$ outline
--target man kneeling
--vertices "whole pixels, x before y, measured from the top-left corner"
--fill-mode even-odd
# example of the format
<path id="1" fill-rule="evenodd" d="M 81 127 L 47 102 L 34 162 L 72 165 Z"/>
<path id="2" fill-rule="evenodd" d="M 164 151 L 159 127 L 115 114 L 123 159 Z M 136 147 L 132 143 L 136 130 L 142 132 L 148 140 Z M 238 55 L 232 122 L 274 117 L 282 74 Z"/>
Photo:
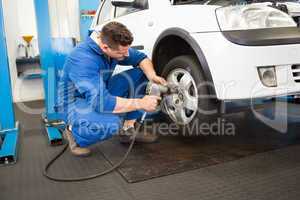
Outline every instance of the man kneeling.
<path id="1" fill-rule="evenodd" d="M 73 154 L 79 156 L 86 156 L 91 153 L 87 146 L 106 140 L 118 133 L 120 134 L 120 141 L 123 143 L 129 143 L 135 130 L 135 123 L 144 113 L 154 111 L 158 105 L 159 97 L 145 95 L 145 88 L 148 81 L 160 84 L 166 84 L 166 80 L 156 74 L 152 63 L 145 54 L 129 47 L 133 41 L 133 37 L 130 31 L 123 24 L 116 22 L 110 22 L 103 27 L 101 31 L 95 31 L 83 42 L 74 49 L 66 60 L 59 86 L 59 104 L 63 106 L 63 111 L 66 117 L 67 127 L 65 134 L 69 142 L 70 149 Z M 151 143 L 157 141 L 157 136 L 146 132 L 137 136 L 137 142 Z M 133 68 L 114 75 L 111 75 L 117 65 L 133 66 Z"/>

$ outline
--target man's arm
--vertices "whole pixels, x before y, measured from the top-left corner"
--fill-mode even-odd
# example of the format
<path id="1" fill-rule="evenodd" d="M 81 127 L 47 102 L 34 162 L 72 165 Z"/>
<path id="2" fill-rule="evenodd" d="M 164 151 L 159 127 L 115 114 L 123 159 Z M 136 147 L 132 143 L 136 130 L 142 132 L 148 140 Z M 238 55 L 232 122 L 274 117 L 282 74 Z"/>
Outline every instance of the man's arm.
<path id="1" fill-rule="evenodd" d="M 148 112 L 151 112 L 155 110 L 158 104 L 158 100 L 162 99 L 161 98 L 156 96 L 149 96 L 147 95 L 140 99 L 131 99 L 119 97 L 117 97 L 116 104 L 113 113 L 124 113 L 133 111 L 138 110 L 144 110 Z"/>
<path id="2" fill-rule="evenodd" d="M 140 62 L 139 66 L 143 71 L 146 76 L 147 76 L 148 80 L 153 82 L 156 83 L 164 85 L 168 84 L 167 83 L 167 81 L 163 78 L 157 75 L 154 69 L 154 68 L 153 64 L 151 60 L 147 58 L 146 58 Z"/>
<path id="3" fill-rule="evenodd" d="M 143 52 L 137 51 L 136 49 L 130 48 L 129 51 L 129 56 L 123 60 L 118 62 L 118 64 L 123 65 L 131 65 L 135 67 L 139 66 L 142 70 L 148 79 L 148 80 L 161 84 L 166 84 L 166 80 L 161 77 L 157 76 L 152 63 Z M 125 98 L 117 97 L 115 109 L 114 109 L 113 113 L 121 113 L 130 112 L 136 110 L 143 110 L 148 111 L 150 112 L 155 110 L 158 103 L 158 100 L 160 100 L 160 97 L 152 96 L 147 96 L 147 94 L 144 98 L 140 99 L 129 99 Z"/>
<path id="4" fill-rule="evenodd" d="M 131 99 L 127 98 L 117 97 L 116 104 L 115 109 L 114 107 L 113 113 L 124 113 L 133 111 L 137 110 L 142 109 L 140 99 Z"/>
<path id="5" fill-rule="evenodd" d="M 144 53 L 132 48 L 130 48 L 129 51 L 129 56 L 123 60 L 118 63 L 118 64 L 123 65 L 131 65 L 134 67 L 135 67 L 139 66 L 142 70 L 148 79 L 148 80 L 156 83 L 165 85 L 167 83 L 165 79 L 157 75 L 154 69 L 154 67 L 152 61 L 148 58 L 146 54 L 144 54 Z"/>
<path id="6" fill-rule="evenodd" d="M 115 108 L 113 112 L 116 113 L 120 113 L 129 112 L 142 109 L 150 112 L 155 110 L 158 103 L 158 100 L 160 100 L 160 97 L 152 96 L 147 96 L 147 95 L 142 99 L 129 99 L 118 97 L 117 98 L 116 104 Z M 150 59 L 146 58 L 144 58 L 139 64 L 139 66 L 150 81 L 164 85 L 168 83 L 161 77 L 157 76 L 152 63 Z"/>

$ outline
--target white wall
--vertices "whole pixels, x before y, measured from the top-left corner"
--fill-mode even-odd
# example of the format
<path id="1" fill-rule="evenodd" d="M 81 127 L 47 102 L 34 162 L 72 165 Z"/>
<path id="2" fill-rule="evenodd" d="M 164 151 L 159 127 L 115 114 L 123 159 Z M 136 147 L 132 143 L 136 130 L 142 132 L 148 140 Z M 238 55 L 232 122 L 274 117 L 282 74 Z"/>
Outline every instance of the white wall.
<path id="1" fill-rule="evenodd" d="M 14 102 L 19 102 L 36 100 L 44 98 L 42 80 L 40 79 L 25 81 L 17 77 L 16 59 L 18 54 L 18 45 L 21 43 L 25 43 L 22 38 L 22 35 L 34 35 L 36 39 L 32 40 L 33 46 L 36 46 L 36 53 L 38 53 L 36 33 L 35 18 L 35 14 L 33 5 L 33 0 L 2 0 L 3 9 L 4 17 L 4 21 L 6 36 L 6 40 L 8 53 L 10 72 L 13 98 Z"/>
<path id="2" fill-rule="evenodd" d="M 9 60 L 10 71 L 11 77 L 11 81 L 13 92 L 14 98 L 15 96 L 15 88 L 17 79 L 17 75 L 16 66 L 15 60 L 17 56 L 17 48 L 16 48 L 18 44 L 17 39 L 19 31 L 18 23 L 18 19 L 14 13 L 18 13 L 18 8 L 17 10 L 16 4 L 17 0 L 2 0 L 3 13 L 4 17 L 4 22 L 6 37 L 7 48 Z"/>
<path id="3" fill-rule="evenodd" d="M 22 38 L 22 35 L 35 35 L 32 44 L 37 52 L 34 53 L 38 54 L 37 33 L 34 4 L 34 0 L 2 0 L 5 27 L 10 69 L 13 96 L 14 102 L 27 101 L 43 99 L 44 93 L 41 79 L 23 81 L 17 77 L 16 63 L 18 44 L 25 43 Z M 79 25 L 79 0 L 49 0 L 49 4 L 52 35 L 54 37 L 74 37 L 79 40 L 80 36 Z M 45 0 L 41 0 L 43 1 L 48 2 Z"/>
<path id="4" fill-rule="evenodd" d="M 18 12 L 18 14 L 19 34 L 22 35 L 34 35 L 36 38 L 37 34 L 36 23 L 35 17 L 34 0 L 16 0 Z"/>
<path id="5" fill-rule="evenodd" d="M 34 0 L 15 0 L 16 2 L 17 7 L 18 11 L 17 15 L 18 17 L 18 26 L 19 30 L 17 39 L 19 43 L 21 43 L 25 44 L 25 42 L 22 38 L 23 35 L 33 35 L 34 37 L 31 43 L 34 48 L 35 52 L 34 55 L 38 55 L 39 54 L 37 38 L 37 32 L 35 16 Z"/>
<path id="6" fill-rule="evenodd" d="M 79 40 L 80 38 L 80 33 L 79 22 L 80 18 L 79 11 L 79 0 L 50 0 L 48 1 L 49 9 L 50 21 L 51 25 L 52 37 L 56 38 L 57 37 L 71 37 L 75 38 Z"/>

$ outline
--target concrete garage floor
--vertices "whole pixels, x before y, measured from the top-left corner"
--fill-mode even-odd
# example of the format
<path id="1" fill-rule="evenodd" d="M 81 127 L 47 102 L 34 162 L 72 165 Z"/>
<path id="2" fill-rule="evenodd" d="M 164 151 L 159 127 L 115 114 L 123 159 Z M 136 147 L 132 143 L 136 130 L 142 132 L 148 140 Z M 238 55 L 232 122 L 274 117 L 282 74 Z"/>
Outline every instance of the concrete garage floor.
<path id="1" fill-rule="evenodd" d="M 176 174 L 131 184 L 127 183 L 119 173 L 115 172 L 104 177 L 85 182 L 71 183 L 58 183 L 47 180 L 41 174 L 44 166 L 53 154 L 58 151 L 60 147 L 51 147 L 47 144 L 47 140 L 42 128 L 39 115 L 35 115 L 27 116 L 16 108 L 16 114 L 22 126 L 19 149 L 19 159 L 16 165 L 0 167 L 0 200 L 28 199 L 49 200 L 57 199 L 88 200 L 99 199 L 104 200 L 109 199 L 113 200 L 120 199 L 166 200 L 187 199 L 191 200 L 208 199 L 236 199 L 240 200 L 247 199 L 277 199 L 284 199 L 293 200 L 299 199 L 300 193 L 300 157 L 298 153 L 300 150 L 300 145 L 296 144 L 280 148 L 275 150 L 253 155 L 237 160 Z M 62 175 L 67 174 L 73 171 L 73 175 L 79 174 L 83 171 L 90 173 L 96 172 L 109 166 L 109 163 L 102 157 L 95 155 L 96 156 L 86 162 L 81 162 L 76 166 L 70 166 L 67 161 L 63 160 L 52 169 Z M 290 121 L 288 134 L 274 133 L 276 137 L 286 140 L 297 139 L 300 126 L 296 122 L 298 113 L 300 116 L 300 105 L 290 104 L 289 109 Z M 245 130 L 258 131 L 263 132 L 272 130 L 257 120 L 242 117 L 238 119 L 237 123 L 243 124 L 244 129 L 239 129 L 237 134 L 242 134 Z M 31 102 L 29 106 L 41 106 L 41 102 Z M 261 139 L 257 136 L 257 140 Z"/>

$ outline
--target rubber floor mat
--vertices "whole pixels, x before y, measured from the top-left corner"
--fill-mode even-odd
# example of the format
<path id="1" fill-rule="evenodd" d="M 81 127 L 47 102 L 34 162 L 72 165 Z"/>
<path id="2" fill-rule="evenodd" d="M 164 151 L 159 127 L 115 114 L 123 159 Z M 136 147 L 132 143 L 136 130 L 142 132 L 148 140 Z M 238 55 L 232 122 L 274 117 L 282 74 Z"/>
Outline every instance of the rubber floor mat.
<path id="1" fill-rule="evenodd" d="M 118 170 L 121 175 L 130 183 L 138 182 L 157 177 L 164 176 L 187 171 L 235 160 L 259 153 L 273 150 L 293 144 L 298 144 L 299 140 L 295 135 L 287 134 L 282 134 L 271 129 L 256 120 L 248 121 L 244 124 L 240 124 L 240 119 L 232 119 L 232 123 L 236 125 L 237 130 L 234 136 L 200 136 L 194 137 L 172 136 L 161 136 L 159 142 L 152 144 L 139 144 L 135 145 L 133 150 L 126 161 Z M 128 148 L 128 145 L 121 145 L 116 137 L 105 142 L 98 146 L 110 163 L 114 164 L 120 160 Z"/>

